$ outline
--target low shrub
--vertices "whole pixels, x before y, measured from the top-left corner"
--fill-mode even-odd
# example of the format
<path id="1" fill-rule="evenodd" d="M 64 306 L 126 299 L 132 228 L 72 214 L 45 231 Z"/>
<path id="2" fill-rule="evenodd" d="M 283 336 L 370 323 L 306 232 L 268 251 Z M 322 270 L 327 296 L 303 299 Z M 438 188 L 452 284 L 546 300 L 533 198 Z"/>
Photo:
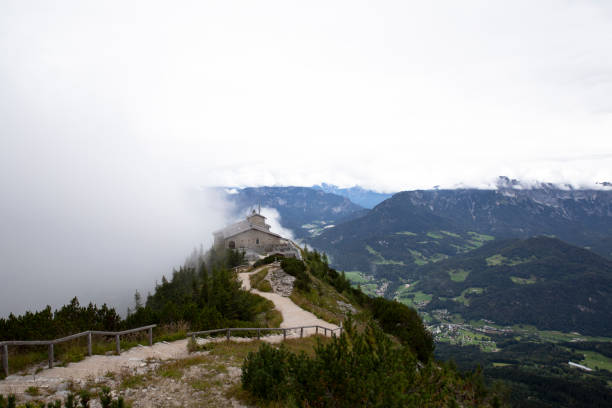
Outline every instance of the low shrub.
<path id="1" fill-rule="evenodd" d="M 258 260 L 253 264 L 253 268 L 257 268 L 261 266 L 270 264 L 277 261 L 278 260 L 284 259 L 284 255 L 280 254 L 274 254 Z"/>
<path id="2" fill-rule="evenodd" d="M 431 360 L 421 364 L 410 348 L 392 342 L 376 324 L 372 323 L 362 332 L 358 332 L 349 319 L 345 323 L 345 333 L 325 344 L 319 342 L 315 348 L 315 355 L 311 358 L 303 352 L 296 354 L 288 352 L 283 346 L 276 348 L 264 343 L 257 352 L 250 352 L 243 364 L 242 388 L 257 398 L 266 401 L 278 401 L 304 407 L 355 407 L 359 406 L 382 407 L 425 406 L 429 407 L 446 406 L 476 406 L 487 407 L 496 406 L 497 396 L 490 394 L 482 385 L 481 378 L 477 375 L 462 376 L 452 367 L 438 364 Z"/>
<path id="3" fill-rule="evenodd" d="M 297 278 L 294 284 L 297 289 L 307 292 L 311 290 L 311 279 L 306 270 L 307 269 L 305 264 L 303 261 L 293 258 L 286 258 L 282 260 L 281 265 L 282 269 L 287 273 Z"/>
<path id="4" fill-rule="evenodd" d="M 241 379 L 244 389 L 250 392 L 256 397 L 266 400 L 276 401 L 283 400 L 287 397 L 289 391 L 289 367 L 288 360 L 290 353 L 282 346 L 277 349 L 264 342 L 257 353 L 250 352 L 244 362 Z"/>

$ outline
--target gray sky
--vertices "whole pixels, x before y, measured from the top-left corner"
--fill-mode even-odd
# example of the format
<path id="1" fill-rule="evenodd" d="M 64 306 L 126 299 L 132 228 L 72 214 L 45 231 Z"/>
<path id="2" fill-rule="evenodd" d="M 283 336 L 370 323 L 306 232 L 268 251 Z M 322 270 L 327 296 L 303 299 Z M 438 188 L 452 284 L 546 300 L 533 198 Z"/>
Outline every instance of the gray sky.
<path id="1" fill-rule="evenodd" d="M 325 181 L 344 186 L 356 184 L 385 191 L 455 185 L 487 186 L 497 175 L 585 185 L 612 179 L 612 3 L 605 1 L 307 1 L 130 1 L 3 1 L 0 6 L 0 312 L 65 302 L 72 293 L 99 301 L 114 301 L 125 295 L 111 290 L 120 283 L 130 295 L 181 262 L 193 246 L 210 239 L 210 230 L 224 223 L 224 208 L 217 200 L 193 192 L 204 185 L 308 185 Z"/>

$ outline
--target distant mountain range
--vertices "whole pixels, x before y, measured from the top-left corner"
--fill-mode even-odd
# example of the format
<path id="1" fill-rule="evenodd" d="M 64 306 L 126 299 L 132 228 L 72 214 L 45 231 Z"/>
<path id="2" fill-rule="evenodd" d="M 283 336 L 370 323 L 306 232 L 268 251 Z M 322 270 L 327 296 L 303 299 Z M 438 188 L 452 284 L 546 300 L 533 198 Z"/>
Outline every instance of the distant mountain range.
<path id="1" fill-rule="evenodd" d="M 423 264 L 437 261 L 478 248 L 485 242 L 494 238 L 526 238 L 538 235 L 555 236 L 572 244 L 588 248 L 605 257 L 612 257 L 612 190 L 582 190 L 562 189 L 550 184 L 540 184 L 530 189 L 522 189 L 509 179 L 508 184 L 499 186 L 494 190 L 465 189 L 447 190 L 421 190 L 400 192 L 381 203 L 362 217 L 350 220 L 324 232 L 310 240 L 311 245 L 330 254 L 335 266 L 341 269 L 388 275 L 408 273 Z"/>
<path id="2" fill-rule="evenodd" d="M 359 186 L 356 186 L 348 188 L 340 188 L 336 186 L 325 183 L 323 183 L 311 187 L 315 189 L 319 189 L 328 193 L 331 193 L 345 197 L 349 199 L 353 202 L 367 209 L 371 209 L 383 201 L 391 197 L 392 194 L 381 193 L 365 189 Z"/>
<path id="3" fill-rule="evenodd" d="M 584 249 L 567 244 L 557 239 L 543 237 L 525 239 L 496 240 L 476 250 L 421 268 L 418 273 L 418 282 L 410 289 L 433 295 L 433 299 L 424 310 L 445 309 L 452 313 L 458 313 L 467 321 L 472 320 L 487 319 L 501 325 L 528 324 L 543 330 L 575 331 L 586 335 L 612 336 L 612 262 Z"/>

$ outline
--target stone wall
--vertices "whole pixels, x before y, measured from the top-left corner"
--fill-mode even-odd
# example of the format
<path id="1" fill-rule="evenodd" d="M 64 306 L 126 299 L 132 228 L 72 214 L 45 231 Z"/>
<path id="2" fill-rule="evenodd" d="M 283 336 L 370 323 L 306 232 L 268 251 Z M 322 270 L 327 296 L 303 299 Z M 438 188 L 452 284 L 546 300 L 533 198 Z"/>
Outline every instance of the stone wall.
<path id="1" fill-rule="evenodd" d="M 280 244 L 280 238 L 258 230 L 249 230 L 229 238 L 225 240 L 225 248 L 231 248 L 231 242 L 234 242 L 235 249 L 248 248 L 262 253 L 271 251 L 273 247 Z"/>

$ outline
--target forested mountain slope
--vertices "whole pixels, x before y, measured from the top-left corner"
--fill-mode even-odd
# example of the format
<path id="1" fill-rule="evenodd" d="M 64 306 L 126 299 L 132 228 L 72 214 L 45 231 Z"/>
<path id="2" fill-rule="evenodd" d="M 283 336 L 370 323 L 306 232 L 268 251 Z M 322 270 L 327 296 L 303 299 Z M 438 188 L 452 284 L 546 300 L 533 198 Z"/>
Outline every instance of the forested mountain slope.
<path id="1" fill-rule="evenodd" d="M 446 190 L 422 190 L 401 192 L 386 200 L 362 217 L 344 222 L 310 240 L 312 245 L 329 253 L 336 267 L 347 270 L 356 270 L 392 279 L 394 275 L 409 276 L 416 266 L 438 261 L 479 247 L 483 242 L 496 238 L 526 238 L 536 235 L 551 235 L 575 245 L 589 248 L 604 257 L 612 257 L 612 190 L 580 190 L 564 189 L 548 184 L 540 184 L 532 188 L 524 188 L 506 183 L 493 190 L 464 189 Z"/>
<path id="2" fill-rule="evenodd" d="M 516 239 L 495 241 L 471 252 L 434 264 L 427 265 L 418 271 L 419 280 L 413 289 L 434 295 L 426 310 L 446 309 L 453 313 L 459 313 L 466 320 L 486 319 L 502 325 L 529 324 L 543 330 L 556 330 L 602 336 L 612 336 L 612 262 L 584 249 L 567 244 L 559 240 L 546 237 L 538 237 L 525 240 Z"/>

